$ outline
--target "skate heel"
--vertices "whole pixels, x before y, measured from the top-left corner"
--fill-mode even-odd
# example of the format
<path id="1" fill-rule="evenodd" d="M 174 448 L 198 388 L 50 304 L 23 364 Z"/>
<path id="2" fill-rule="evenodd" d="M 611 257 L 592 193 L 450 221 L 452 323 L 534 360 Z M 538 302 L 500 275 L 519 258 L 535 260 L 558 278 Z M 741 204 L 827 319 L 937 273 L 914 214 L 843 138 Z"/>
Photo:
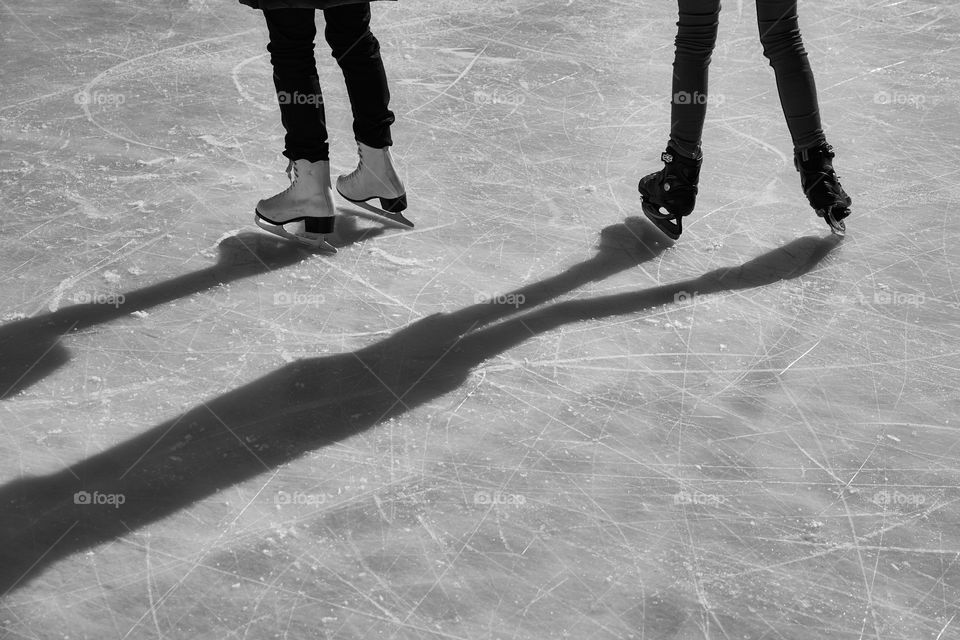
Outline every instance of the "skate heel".
<path id="1" fill-rule="evenodd" d="M 382 210 L 392 213 L 399 213 L 407 208 L 407 202 L 406 195 L 404 194 L 396 198 L 385 198 L 383 197 L 379 198 Z"/>
<path id="2" fill-rule="evenodd" d="M 333 233 L 335 225 L 335 216 L 329 216 L 327 217 L 310 217 L 304 218 L 304 231 L 308 233 L 321 234 L 329 234 Z"/>
<path id="3" fill-rule="evenodd" d="M 333 232 L 336 210 L 330 180 L 329 160 L 310 161 L 303 158 L 289 161 L 287 171 L 292 183 L 286 190 L 271 197 L 259 201 L 255 210 L 255 223 L 266 231 L 308 247 L 333 253 L 337 250 L 322 237 Z M 291 229 L 285 229 L 285 225 L 290 225 Z"/>

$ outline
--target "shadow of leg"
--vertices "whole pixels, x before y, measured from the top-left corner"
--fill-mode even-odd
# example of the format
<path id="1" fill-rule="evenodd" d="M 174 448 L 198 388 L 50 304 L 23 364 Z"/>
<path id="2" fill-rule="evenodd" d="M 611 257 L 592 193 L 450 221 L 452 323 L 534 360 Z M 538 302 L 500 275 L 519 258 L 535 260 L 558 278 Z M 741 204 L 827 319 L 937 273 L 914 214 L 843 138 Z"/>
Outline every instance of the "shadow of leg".
<path id="1" fill-rule="evenodd" d="M 17 480 L 0 488 L 0 507 L 5 515 L 0 532 L 0 594 L 23 584 L 54 560 L 126 534 L 207 497 L 221 489 L 268 472 L 306 453 L 359 433 L 459 388 L 475 366 L 538 334 L 572 322 L 635 313 L 672 302 L 679 290 L 714 292 L 759 286 L 806 273 L 837 244 L 831 240 L 803 238 L 737 267 L 717 270 L 695 279 L 642 291 L 559 303 L 477 330 L 481 326 L 517 313 L 509 305 L 475 305 L 451 314 L 438 314 L 419 320 L 388 338 L 355 352 L 298 361 L 197 407 L 146 432 L 52 476 Z M 639 243 L 602 245 L 598 255 L 550 279 L 519 289 L 539 303 L 644 260 L 658 252 Z M 123 496 L 123 504 L 101 504 L 95 496 Z M 76 499 L 77 491 L 90 500 Z M 618 232 L 606 238 L 624 238 Z"/>

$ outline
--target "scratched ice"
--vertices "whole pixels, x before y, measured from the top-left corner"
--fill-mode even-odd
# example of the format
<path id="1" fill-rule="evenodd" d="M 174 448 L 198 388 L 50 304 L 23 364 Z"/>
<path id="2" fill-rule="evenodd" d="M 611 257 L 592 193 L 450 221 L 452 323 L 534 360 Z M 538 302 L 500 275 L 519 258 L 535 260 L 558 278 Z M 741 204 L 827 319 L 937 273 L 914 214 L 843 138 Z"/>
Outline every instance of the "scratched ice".
<path id="1" fill-rule="evenodd" d="M 837 243 L 803 200 L 771 72 L 760 51 L 752 2 L 726 6 L 713 70 L 699 206 L 674 247 L 641 220 L 635 180 L 656 167 L 667 134 L 674 3 L 466 2 L 377 3 L 374 12 L 397 113 L 394 152 L 409 190 L 414 231 L 383 228 L 343 206 L 333 258 L 296 250 L 252 226 L 254 202 L 284 186 L 282 136 L 260 15 L 230 3 L 13 1 L 1 3 L 0 288 L 0 638 L 713 638 L 940 640 L 960 637 L 958 298 L 958 8 L 949 2 L 801 3 L 802 25 L 840 175 L 855 201 L 847 238 Z M 348 106 L 340 74 L 322 41 L 318 48 L 336 174 L 355 164 Z"/>

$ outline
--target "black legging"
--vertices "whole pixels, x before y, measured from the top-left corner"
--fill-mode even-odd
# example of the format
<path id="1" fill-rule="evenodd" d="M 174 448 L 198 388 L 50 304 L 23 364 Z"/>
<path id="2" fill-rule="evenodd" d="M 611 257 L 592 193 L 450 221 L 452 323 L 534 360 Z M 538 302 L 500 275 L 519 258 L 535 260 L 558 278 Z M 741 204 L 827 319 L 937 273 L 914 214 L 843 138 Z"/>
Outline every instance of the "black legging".
<path id="1" fill-rule="evenodd" d="M 775 72 L 780 101 L 795 148 L 800 150 L 814 147 L 826 142 L 821 124 L 815 81 L 802 41 L 797 19 L 797 0 L 756 0 L 760 38 L 764 52 Z M 680 153 L 694 158 L 699 156 L 703 128 L 707 105 L 708 68 L 717 37 L 720 0 L 678 0 L 679 15 L 674 66 L 671 118 L 671 143 Z"/>
<path id="2" fill-rule="evenodd" d="M 274 71 L 273 77 L 280 105 L 282 123 L 286 131 L 284 155 L 292 160 L 305 159 L 312 162 L 329 159 L 325 114 L 314 54 L 314 41 L 317 33 L 313 9 L 281 9 L 264 11 L 270 38 L 268 47 Z M 371 147 L 380 148 L 391 145 L 390 126 L 394 121 L 394 115 L 388 108 L 390 96 L 377 40 L 369 29 L 370 13 L 369 3 L 338 6 L 324 11 L 326 40 L 343 73 L 353 115 L 353 130 L 356 139 Z"/>

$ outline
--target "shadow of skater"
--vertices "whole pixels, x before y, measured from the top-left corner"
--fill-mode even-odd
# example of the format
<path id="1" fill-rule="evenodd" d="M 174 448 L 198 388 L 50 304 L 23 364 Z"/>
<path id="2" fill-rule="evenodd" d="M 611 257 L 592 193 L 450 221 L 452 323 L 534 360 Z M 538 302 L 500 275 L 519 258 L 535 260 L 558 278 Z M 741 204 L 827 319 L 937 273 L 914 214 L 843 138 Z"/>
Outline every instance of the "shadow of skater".
<path id="1" fill-rule="evenodd" d="M 104 323 L 226 283 L 298 263 L 311 254 L 309 250 L 299 249 L 288 242 L 262 234 L 248 232 L 229 237 L 218 246 L 219 258 L 215 265 L 154 285 L 126 293 L 116 293 L 105 296 L 103 301 L 69 306 L 50 313 L 12 322 L 0 327 L 0 399 L 9 398 L 49 375 L 70 360 L 69 350 L 60 343 L 61 339 L 70 333 Z M 347 217 L 335 240 L 340 247 L 383 233 L 383 229 L 358 230 Z"/>
<path id="2" fill-rule="evenodd" d="M 679 292 L 712 293 L 760 286 L 806 273 L 837 244 L 835 238 L 804 237 L 737 267 L 720 269 L 691 280 L 641 291 L 560 303 L 508 318 L 592 281 L 600 280 L 658 255 L 666 246 L 658 232 L 645 223 L 605 228 L 597 255 L 558 275 L 516 290 L 512 299 L 526 298 L 522 306 L 486 303 L 421 319 L 383 340 L 354 352 L 300 360 L 228 393 L 208 401 L 129 440 L 51 476 L 19 479 L 0 489 L 0 508 L 5 513 L 0 528 L 0 595 L 22 583 L 56 559 L 118 537 L 205 498 L 223 488 L 267 472 L 306 453 L 361 432 L 460 387 L 474 367 L 533 336 L 571 322 L 633 313 L 672 302 Z M 123 505 L 97 503 L 95 496 L 123 496 Z M 75 492 L 84 492 L 81 503 L 76 505 Z"/>

